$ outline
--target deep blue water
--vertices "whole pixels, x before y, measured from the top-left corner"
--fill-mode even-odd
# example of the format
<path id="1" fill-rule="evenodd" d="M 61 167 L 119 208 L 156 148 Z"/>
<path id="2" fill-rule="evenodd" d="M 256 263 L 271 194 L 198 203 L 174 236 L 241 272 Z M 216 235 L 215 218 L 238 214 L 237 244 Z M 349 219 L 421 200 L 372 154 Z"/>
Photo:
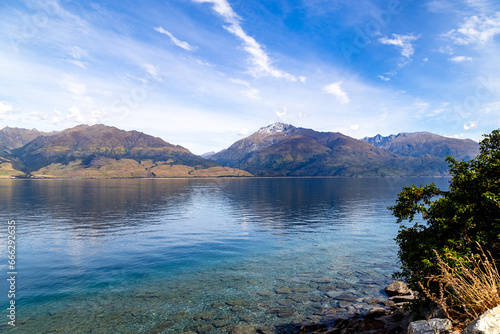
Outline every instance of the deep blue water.
<path id="1" fill-rule="evenodd" d="M 5 278 L 0 284 L 0 301 L 4 311 L 0 320 L 0 330 L 22 333 L 219 333 L 231 330 L 235 326 L 254 326 L 276 332 L 290 324 L 318 320 L 331 308 L 341 315 L 369 308 L 370 300 L 385 297 L 382 290 L 397 269 L 397 246 L 393 240 L 399 227 L 387 209 L 405 185 L 435 182 L 440 188 L 447 188 L 449 179 L 343 179 L 321 178 L 257 178 L 249 179 L 59 180 L 1 180 L 0 185 L 1 249 L 7 250 L 7 220 L 16 220 L 16 272 L 16 328 L 7 325 L 8 287 Z M 0 267 L 2 277 L 7 278 L 7 252 L 3 251 Z"/>

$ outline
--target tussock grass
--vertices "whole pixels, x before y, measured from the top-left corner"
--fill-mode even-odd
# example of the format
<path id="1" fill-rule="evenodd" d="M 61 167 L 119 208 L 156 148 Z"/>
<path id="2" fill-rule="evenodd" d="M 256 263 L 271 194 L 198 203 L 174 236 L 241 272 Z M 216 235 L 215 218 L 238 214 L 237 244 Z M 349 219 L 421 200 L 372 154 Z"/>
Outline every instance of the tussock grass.
<path id="1" fill-rule="evenodd" d="M 456 267 L 452 267 L 446 263 L 438 253 L 434 250 L 438 260 L 439 269 L 442 273 L 438 276 L 429 277 L 429 282 L 433 281 L 438 282 L 440 287 L 438 295 L 434 294 L 420 283 L 420 286 L 426 295 L 442 309 L 450 320 L 452 320 L 456 328 L 463 329 L 467 326 L 479 316 L 486 311 L 500 305 L 500 276 L 495 263 L 490 253 L 486 255 L 482 248 L 478 246 L 482 254 L 458 259 L 451 256 L 448 258 L 456 263 L 460 263 Z"/>

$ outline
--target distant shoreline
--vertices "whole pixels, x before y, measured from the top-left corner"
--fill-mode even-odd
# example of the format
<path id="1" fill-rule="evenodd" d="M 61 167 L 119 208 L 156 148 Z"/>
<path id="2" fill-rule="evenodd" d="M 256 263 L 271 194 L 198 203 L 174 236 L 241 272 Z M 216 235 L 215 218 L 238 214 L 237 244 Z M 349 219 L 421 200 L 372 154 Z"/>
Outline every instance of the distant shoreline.
<path id="1" fill-rule="evenodd" d="M 26 177 L 0 178 L 0 181 L 5 180 L 157 180 L 180 179 L 257 179 L 332 179 L 388 179 L 411 178 L 451 178 L 451 175 L 417 175 L 415 176 L 359 176 L 355 177 L 339 176 L 204 176 L 182 177 L 147 177 L 143 178 L 139 177 L 132 177 L 128 178 L 126 177 L 104 178 L 61 178 L 53 177 L 55 178 L 47 177 Z"/>

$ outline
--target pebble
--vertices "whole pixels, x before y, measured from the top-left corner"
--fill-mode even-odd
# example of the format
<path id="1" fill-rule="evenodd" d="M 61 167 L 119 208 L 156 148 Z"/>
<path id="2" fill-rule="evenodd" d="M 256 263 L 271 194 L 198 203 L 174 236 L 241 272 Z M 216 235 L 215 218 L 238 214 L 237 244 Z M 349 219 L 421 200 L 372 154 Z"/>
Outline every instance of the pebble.
<path id="1" fill-rule="evenodd" d="M 260 296 L 272 296 L 274 293 L 270 291 L 257 291 L 256 294 Z"/>
<path id="2" fill-rule="evenodd" d="M 238 305 L 231 307 L 231 311 L 236 313 L 239 312 L 243 311 L 244 308 L 242 306 Z"/>
<path id="3" fill-rule="evenodd" d="M 316 309 L 322 309 L 324 308 L 322 304 L 320 303 L 313 303 L 309 304 L 310 307 Z"/>
<path id="4" fill-rule="evenodd" d="M 294 300 L 292 301 L 299 302 L 303 302 L 309 299 L 306 295 L 300 294 L 291 294 L 287 296 L 287 299 Z"/>
<path id="5" fill-rule="evenodd" d="M 248 315 L 240 315 L 239 318 L 240 321 L 245 322 L 250 322 L 252 321 L 252 317 Z"/>
<path id="6" fill-rule="evenodd" d="M 245 304 L 245 303 L 242 299 L 239 299 L 235 300 L 231 300 L 226 302 L 227 305 L 231 306 L 240 305 L 240 306 Z"/>
<path id="7" fill-rule="evenodd" d="M 298 287 L 292 287 L 292 291 L 295 293 L 305 293 L 310 291 L 311 290 L 310 287 L 300 286 Z"/>
<path id="8" fill-rule="evenodd" d="M 282 287 L 284 288 L 278 288 L 274 291 L 278 294 L 288 294 L 292 293 L 292 290 L 291 289 L 287 287 Z"/>
<path id="9" fill-rule="evenodd" d="M 322 291 L 332 291 L 336 289 L 336 287 L 335 285 L 327 284 L 322 284 L 317 287 L 317 290 Z"/>
<path id="10" fill-rule="evenodd" d="M 241 325 L 233 328 L 230 332 L 232 334 L 251 334 L 258 333 L 257 329 L 255 325 Z"/>
<path id="11" fill-rule="evenodd" d="M 289 306 L 295 303 L 292 300 L 288 299 L 283 299 L 281 300 L 277 300 L 278 305 Z"/>
<path id="12" fill-rule="evenodd" d="M 334 298 L 339 294 L 335 291 L 328 291 L 327 293 L 326 291 L 326 295 L 330 298 Z"/>
<path id="13" fill-rule="evenodd" d="M 322 276 L 324 277 L 319 277 L 315 279 L 310 280 L 313 282 L 320 283 L 330 283 L 332 282 L 332 278 L 327 276 Z"/>
<path id="14" fill-rule="evenodd" d="M 212 325 L 218 328 L 226 327 L 230 325 L 231 323 L 231 321 L 227 319 L 218 319 L 214 321 L 213 320 Z"/>

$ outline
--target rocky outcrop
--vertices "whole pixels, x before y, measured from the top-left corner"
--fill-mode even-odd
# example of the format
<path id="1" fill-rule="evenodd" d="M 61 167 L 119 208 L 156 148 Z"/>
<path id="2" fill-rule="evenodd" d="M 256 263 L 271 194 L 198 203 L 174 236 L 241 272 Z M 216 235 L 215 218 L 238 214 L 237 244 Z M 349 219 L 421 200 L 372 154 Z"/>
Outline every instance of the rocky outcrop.
<path id="1" fill-rule="evenodd" d="M 409 288 L 407 284 L 401 281 L 394 281 L 384 289 L 384 290 L 389 297 L 388 305 L 392 306 L 401 307 L 415 299 L 415 293 Z"/>
<path id="2" fill-rule="evenodd" d="M 366 314 L 362 316 L 335 319 L 335 327 L 332 329 L 327 329 L 323 328 L 309 333 L 307 326 L 302 327 L 300 333 L 307 333 L 318 334 L 322 333 L 327 334 L 348 334 L 352 333 L 365 334 L 392 333 L 394 334 L 405 333 L 410 321 L 410 317 L 409 313 L 402 310 L 389 311 L 382 308 L 374 308 Z"/>
<path id="3" fill-rule="evenodd" d="M 407 334 L 447 334 L 452 333 L 452 322 L 448 319 L 434 318 L 436 319 L 422 320 L 413 322 L 409 325 Z"/>
<path id="4" fill-rule="evenodd" d="M 498 306 L 489 310 L 484 313 L 477 319 L 466 328 L 461 334 L 500 334 L 500 306 Z"/>
<path id="5" fill-rule="evenodd" d="M 308 333 L 317 334 L 321 333 L 336 334 L 346 334 L 350 333 L 367 334 L 379 334 L 386 333 L 397 334 L 406 332 L 411 320 L 410 313 L 399 308 L 414 298 L 414 293 L 408 288 L 407 284 L 401 281 L 397 281 L 392 283 L 384 289 L 389 297 L 389 300 L 383 301 L 362 315 L 358 314 L 352 317 L 334 319 L 335 327 L 330 329 L 323 328 L 313 331 L 307 326 L 301 327 L 300 333 Z"/>
<path id="6" fill-rule="evenodd" d="M 394 281 L 385 288 L 384 290 L 389 297 L 396 296 L 406 295 L 410 295 L 411 292 L 407 284 L 401 281 Z"/>

